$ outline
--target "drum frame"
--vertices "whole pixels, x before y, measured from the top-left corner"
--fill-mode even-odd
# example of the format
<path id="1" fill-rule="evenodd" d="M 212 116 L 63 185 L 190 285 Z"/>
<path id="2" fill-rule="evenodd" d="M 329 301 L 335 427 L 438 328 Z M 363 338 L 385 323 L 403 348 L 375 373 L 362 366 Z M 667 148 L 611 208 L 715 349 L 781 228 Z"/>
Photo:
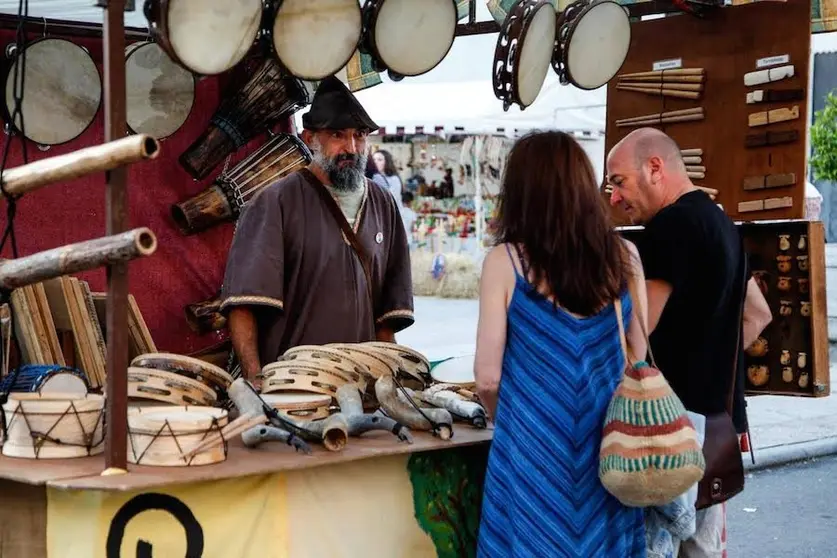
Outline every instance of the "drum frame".
<path id="1" fill-rule="evenodd" d="M 267 42 L 269 51 L 271 56 L 285 73 L 300 80 L 314 82 L 322 80 L 337 73 L 348 64 L 351 59 L 360 46 L 364 36 L 364 14 L 359 4 L 356 3 L 360 17 L 361 26 L 357 41 L 355 43 L 355 47 L 344 61 L 334 71 L 322 76 L 301 76 L 292 72 L 278 54 L 273 37 L 276 19 L 277 19 L 285 0 L 273 0 L 269 17 L 269 22 L 262 27 L 262 32 Z"/>
<path id="2" fill-rule="evenodd" d="M 519 0 L 512 7 L 502 25 L 496 42 L 492 80 L 495 96 L 502 101 L 504 111 L 508 111 L 512 104 L 517 104 L 522 111 L 527 107 L 520 98 L 518 81 L 516 77 L 520 62 L 527 33 L 533 16 L 541 9 L 555 9 L 550 0 Z M 558 35 L 556 22 L 556 36 L 553 43 L 553 54 L 557 44 Z"/>
<path id="3" fill-rule="evenodd" d="M 594 8 L 601 4 L 610 3 L 614 4 L 625 10 L 627 20 L 630 16 L 626 7 L 612 0 L 576 0 L 568 5 L 558 16 L 556 36 L 551 63 L 552 68 L 558 76 L 561 85 L 572 85 L 582 90 L 595 90 L 607 84 L 618 73 L 618 69 L 608 81 L 596 87 L 588 87 L 582 86 L 575 82 L 568 64 L 569 43 L 576 28 L 581 19 Z M 626 50 L 625 55 L 619 66 L 620 68 L 627 58 L 628 50 Z M 629 22 L 628 29 L 630 44 L 631 28 Z"/>
<path id="4" fill-rule="evenodd" d="M 59 41 L 68 43 L 84 52 L 96 68 L 97 72 L 100 95 L 98 104 L 93 116 L 84 128 L 76 135 L 68 140 L 56 143 L 43 143 L 24 135 L 14 122 L 12 116 L 12 109 L 9 105 L 9 101 L 6 97 L 6 89 L 9 79 L 13 77 L 14 65 L 20 53 L 6 47 L 6 57 L 3 64 L 3 94 L 2 111 L 2 117 L 9 132 L 13 132 L 38 145 L 49 146 L 65 145 L 75 140 L 85 133 L 93 124 L 104 102 L 105 95 L 102 75 L 100 71 L 88 49 L 65 38 L 44 36 L 27 43 L 23 49 L 27 50 L 34 45 L 43 41 Z M 13 46 L 14 42 L 8 45 Z"/>
<path id="5" fill-rule="evenodd" d="M 140 50 L 150 45 L 155 45 L 174 63 L 184 69 L 190 76 L 192 80 L 192 94 L 189 109 L 182 123 L 171 133 L 165 136 L 153 136 L 158 140 L 162 140 L 172 136 L 183 127 L 191 115 L 194 109 L 196 98 L 197 81 L 195 73 L 173 59 L 167 50 L 163 48 L 161 44 L 155 41 L 137 41 L 126 46 L 125 64 L 126 68 L 126 77 L 128 70 L 128 62 L 130 58 Z M 131 125 L 130 120 L 127 115 L 127 111 L 128 107 L 126 98 L 126 127 L 130 133 L 137 134 L 145 133 L 134 129 Z"/>
<path id="6" fill-rule="evenodd" d="M 448 46 L 440 60 L 432 67 L 420 73 L 402 74 L 394 71 L 384 62 L 378 50 L 375 37 L 375 32 L 379 13 L 386 0 L 365 0 L 362 10 L 362 33 L 360 42 L 358 47 L 361 53 L 366 54 L 371 57 L 374 70 L 380 72 L 387 71 L 389 78 L 394 81 L 400 81 L 405 77 L 414 77 L 428 73 L 437 67 L 447 56 L 452 48 L 457 36 L 457 28 L 456 24 Z M 456 0 L 450 0 L 454 11 L 455 23 L 458 13 Z"/>
<path id="7" fill-rule="evenodd" d="M 169 3 L 173 0 L 145 0 L 143 6 L 143 12 L 148 24 L 149 33 L 154 40 L 170 57 L 172 61 L 186 69 L 194 75 L 199 76 L 208 75 L 197 71 L 190 67 L 179 58 L 169 38 L 170 31 L 168 23 Z M 251 48 L 258 44 L 264 26 L 260 23 L 254 36 Z M 243 53 L 242 57 L 225 70 L 212 75 L 218 75 L 230 70 L 247 57 L 249 50 Z M 259 17 L 262 23 L 265 13 L 265 0 L 262 0 Z"/>

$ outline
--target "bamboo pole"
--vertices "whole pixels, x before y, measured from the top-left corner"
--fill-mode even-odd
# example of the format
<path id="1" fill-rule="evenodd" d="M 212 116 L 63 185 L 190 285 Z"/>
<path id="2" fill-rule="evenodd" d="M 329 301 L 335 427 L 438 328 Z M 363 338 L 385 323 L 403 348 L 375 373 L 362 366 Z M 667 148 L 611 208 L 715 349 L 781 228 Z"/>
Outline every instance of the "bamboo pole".
<path id="1" fill-rule="evenodd" d="M 155 158 L 159 155 L 159 144 L 155 138 L 145 135 L 134 135 L 106 143 L 85 148 L 66 154 L 40 160 L 4 171 L 2 179 L 7 192 L 13 195 L 20 195 L 53 183 L 66 181 L 96 173 L 109 171 L 128 164 Z"/>
<path id="2" fill-rule="evenodd" d="M 150 229 L 141 227 L 116 235 L 107 236 L 64 246 L 16 259 L 0 260 L 0 288 L 13 289 L 50 279 L 103 266 L 126 262 L 139 257 L 151 255 L 156 251 L 157 243 L 156 237 Z"/>

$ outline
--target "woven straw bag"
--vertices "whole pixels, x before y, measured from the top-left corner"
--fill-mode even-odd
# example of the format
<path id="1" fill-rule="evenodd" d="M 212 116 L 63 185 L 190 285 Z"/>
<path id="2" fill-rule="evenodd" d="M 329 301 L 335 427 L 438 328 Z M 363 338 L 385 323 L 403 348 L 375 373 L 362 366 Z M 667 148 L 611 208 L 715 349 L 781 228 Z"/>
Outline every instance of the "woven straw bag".
<path id="1" fill-rule="evenodd" d="M 626 363 L 623 377 L 609 404 L 605 420 L 599 460 L 599 477 L 604 487 L 624 505 L 635 507 L 661 506 L 669 503 L 688 490 L 704 476 L 705 462 L 699 438 L 684 406 L 657 367 L 648 342 L 651 365 L 643 361 L 632 362 L 626 339 L 621 302 L 618 298 L 615 302 L 621 344 Z M 644 335 L 648 339 L 643 320 L 640 320 Z M 634 309 L 641 310 L 637 304 Z"/>

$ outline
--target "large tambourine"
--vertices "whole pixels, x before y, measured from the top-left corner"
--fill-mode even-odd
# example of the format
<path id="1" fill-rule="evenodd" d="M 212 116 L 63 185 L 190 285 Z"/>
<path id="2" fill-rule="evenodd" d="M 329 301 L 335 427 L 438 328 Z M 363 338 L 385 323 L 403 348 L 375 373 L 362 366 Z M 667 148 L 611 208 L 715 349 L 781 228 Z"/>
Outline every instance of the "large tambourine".
<path id="1" fill-rule="evenodd" d="M 137 42 L 126 47 L 126 120 L 128 128 L 132 133 L 149 135 L 159 140 L 171 136 L 184 124 L 192 110 L 195 98 L 195 78 L 193 74 L 173 61 L 158 44 L 151 42 Z"/>
<path id="2" fill-rule="evenodd" d="M 501 28 L 495 48 L 493 75 L 493 85 L 495 96 L 503 102 L 503 107 L 506 111 L 514 104 L 518 104 L 522 110 L 533 103 L 540 92 L 549 69 L 556 40 L 557 17 L 555 9 L 549 0 L 519 0 L 512 7 Z"/>
<path id="3" fill-rule="evenodd" d="M 101 105 L 103 92 L 101 76 L 93 59 L 86 49 L 65 39 L 42 38 L 31 42 L 25 46 L 25 75 L 18 75 L 24 79 L 23 99 L 21 109 L 26 138 L 38 144 L 48 146 L 64 144 L 78 137 L 92 124 Z M 21 123 L 19 119 L 12 123 L 12 114 L 14 110 L 15 76 L 16 68 L 21 59 L 21 52 L 7 48 L 7 55 L 13 59 L 8 65 L 5 82 L 4 119 L 16 132 L 21 133 Z"/>
<path id="4" fill-rule="evenodd" d="M 617 73 L 626 59 L 631 41 L 631 32 L 629 15 L 625 7 L 611 0 L 579 0 L 567 6 L 560 16 L 558 22 L 558 32 L 552 59 L 552 66 L 563 85 L 571 84 L 583 90 L 594 90 L 608 83 Z"/>
<path id="5" fill-rule="evenodd" d="M 360 50 L 370 55 L 377 72 L 388 71 L 391 78 L 397 80 L 406 76 L 417 76 L 429 72 L 443 60 L 450 50 L 454 42 L 458 17 L 456 0 L 366 0 L 364 7 L 364 30 Z"/>
<path id="6" fill-rule="evenodd" d="M 145 0 L 144 12 L 153 38 L 167 53 L 175 63 L 198 75 L 216 75 L 231 69 L 240 62 L 255 43 L 261 28 L 263 9 L 263 0 Z"/>
<path id="7" fill-rule="evenodd" d="M 287 72 L 300 79 L 312 81 L 320 80 L 336 73 L 348 63 L 356 50 L 362 34 L 362 21 L 360 5 L 357 0 L 278 0 L 272 27 L 272 38 L 273 54 Z"/>

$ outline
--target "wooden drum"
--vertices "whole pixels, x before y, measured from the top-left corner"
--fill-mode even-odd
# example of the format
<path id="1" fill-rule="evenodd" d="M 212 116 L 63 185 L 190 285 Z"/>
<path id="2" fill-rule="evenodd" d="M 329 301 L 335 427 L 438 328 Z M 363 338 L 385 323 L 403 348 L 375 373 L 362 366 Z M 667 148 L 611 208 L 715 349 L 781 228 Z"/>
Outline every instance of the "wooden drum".
<path id="1" fill-rule="evenodd" d="M 200 382 L 218 392 L 225 392 L 233 382 L 232 376 L 223 369 L 203 360 L 182 355 L 169 353 L 147 353 L 134 358 L 131 363 L 131 367 L 147 368 L 169 372 Z"/>
<path id="2" fill-rule="evenodd" d="M 305 393 L 312 393 L 336 397 L 337 389 L 348 384 L 355 384 L 351 376 L 333 367 L 314 362 L 298 362 L 290 360 L 271 363 L 263 367 L 261 375 L 262 381 L 261 391 L 265 394 L 284 392 Z"/>
<path id="3" fill-rule="evenodd" d="M 147 134 L 159 140 L 172 136 L 185 122 L 194 106 L 195 92 L 195 77 L 181 66 L 174 63 L 160 46 L 152 42 L 137 42 L 126 47 L 126 86 L 127 96 L 126 117 L 127 125 L 130 131 L 137 134 Z"/>
<path id="4" fill-rule="evenodd" d="M 182 233 L 188 235 L 203 231 L 222 222 L 237 219 L 243 207 L 261 191 L 287 175 L 308 165 L 312 159 L 312 154 L 305 144 L 294 135 L 280 133 L 273 136 L 264 144 L 229 171 L 223 173 L 215 180 L 213 185 L 187 200 L 172 206 L 171 210 L 173 219 Z"/>
<path id="5" fill-rule="evenodd" d="M 128 414 L 128 463 L 140 465 L 173 467 L 205 465 L 222 462 L 227 458 L 226 444 L 222 439 L 217 443 L 188 457 L 182 455 L 197 447 L 200 443 L 213 436 L 217 437 L 228 423 L 228 414 L 226 410 L 209 407 L 171 406 L 129 408 Z"/>
<path id="6" fill-rule="evenodd" d="M 25 78 L 21 110 L 23 117 L 23 131 L 19 118 L 11 125 L 14 106 L 15 74 L 20 58 L 20 53 L 12 52 L 14 59 L 8 68 L 5 85 L 4 120 L 25 137 L 38 144 L 50 146 L 67 143 L 80 136 L 93 123 L 102 101 L 102 78 L 93 59 L 87 50 L 65 39 L 43 38 L 34 41 L 25 46 L 25 75 L 18 75 L 18 87 L 20 78 Z"/>
<path id="7" fill-rule="evenodd" d="M 131 366 L 128 370 L 128 395 L 130 399 L 152 400 L 175 405 L 182 405 L 213 406 L 217 401 L 217 395 L 215 391 L 202 382 L 167 371 Z"/>
<path id="8" fill-rule="evenodd" d="M 198 75 L 216 75 L 231 69 L 243 59 L 255 42 L 259 33 L 263 10 L 263 0 L 145 0 L 144 11 L 153 38 L 175 63 Z"/>
<path id="9" fill-rule="evenodd" d="M 400 370 L 404 373 L 421 382 L 425 383 L 430 381 L 430 364 L 426 357 L 417 351 L 405 346 L 393 343 L 373 342 L 368 342 L 363 344 L 368 347 L 395 357 L 400 360 Z"/>
<path id="10" fill-rule="evenodd" d="M 330 396 L 311 393 L 300 393 L 282 392 L 280 393 L 267 393 L 261 395 L 262 399 L 269 405 L 290 419 L 299 420 L 318 420 L 326 418 L 330 415 L 329 407 L 332 399 Z"/>
<path id="11" fill-rule="evenodd" d="M 588 90 L 596 89 L 608 83 L 617 73 L 626 59 L 630 45 L 631 33 L 629 14 L 625 7 L 611 0 L 579 0 L 567 6 L 560 16 L 558 22 L 558 34 L 553 52 L 552 66 L 563 85 L 571 84 L 581 89 Z"/>
<path id="12" fill-rule="evenodd" d="M 376 72 L 388 71 L 391 79 L 398 80 L 406 76 L 417 76 L 429 72 L 443 60 L 450 50 L 454 42 L 458 17 L 456 0 L 367 0 L 364 6 L 365 29 L 360 51 L 371 55 Z"/>
<path id="13" fill-rule="evenodd" d="M 297 346 L 286 351 L 277 361 L 282 362 L 292 361 L 301 364 L 306 364 L 310 363 L 328 370 L 332 369 L 350 378 L 350 381 L 357 384 L 361 392 L 365 391 L 367 384 L 375 378 L 365 364 L 342 351 L 323 346 L 310 345 L 308 346 Z"/>
<path id="14" fill-rule="evenodd" d="M 503 107 L 506 111 L 515 103 L 523 110 L 534 102 L 541 90 L 550 66 L 556 38 L 556 12 L 550 0 L 520 0 L 511 8 L 501 28 L 496 45 L 494 59 L 493 84 L 495 96 L 503 102 Z"/>
<path id="15" fill-rule="evenodd" d="M 104 452 L 104 437 L 103 426 L 105 397 L 95 394 L 88 394 L 81 396 L 56 393 L 10 393 L 7 403 L 3 405 L 7 426 L 2 448 L 2 454 L 9 457 L 44 459 L 64 459 L 95 455 Z"/>

